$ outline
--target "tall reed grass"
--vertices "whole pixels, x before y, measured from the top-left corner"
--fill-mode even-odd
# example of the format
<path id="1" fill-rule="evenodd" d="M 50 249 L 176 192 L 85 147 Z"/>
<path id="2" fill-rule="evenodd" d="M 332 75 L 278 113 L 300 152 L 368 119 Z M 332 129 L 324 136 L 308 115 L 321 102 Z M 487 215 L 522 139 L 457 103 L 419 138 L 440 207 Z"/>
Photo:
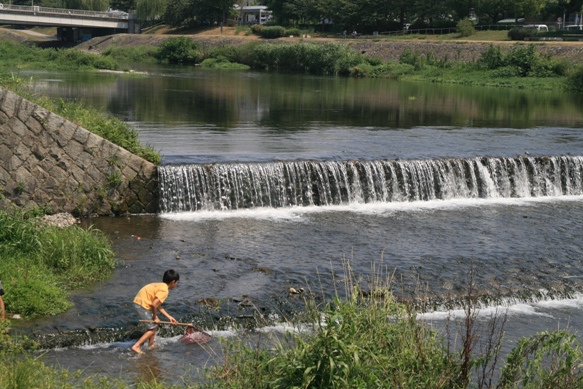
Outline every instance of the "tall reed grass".
<path id="1" fill-rule="evenodd" d="M 38 218 L 39 212 L 23 211 L 17 209 L 11 212 L 0 210 L 0 273 L 6 293 L 4 297 L 7 311 L 29 317 L 58 314 L 71 307 L 67 291 L 84 286 L 92 282 L 106 279 L 111 273 L 115 265 L 114 254 L 106 237 L 99 231 L 92 228 L 84 229 L 77 226 L 62 228 L 44 225 Z"/>

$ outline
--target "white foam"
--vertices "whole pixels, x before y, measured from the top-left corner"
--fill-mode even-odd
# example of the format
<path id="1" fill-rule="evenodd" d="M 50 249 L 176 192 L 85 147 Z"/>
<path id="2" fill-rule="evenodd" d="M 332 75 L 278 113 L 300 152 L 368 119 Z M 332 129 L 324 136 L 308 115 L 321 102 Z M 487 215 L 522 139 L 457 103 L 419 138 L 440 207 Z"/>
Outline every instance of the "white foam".
<path id="1" fill-rule="evenodd" d="M 377 203 L 353 203 L 345 205 L 315 206 L 280 208 L 256 208 L 236 210 L 165 213 L 160 214 L 161 218 L 178 221 L 192 221 L 219 220 L 235 218 L 268 220 L 279 221 L 306 222 L 305 215 L 334 212 L 346 212 L 369 215 L 389 216 L 397 212 L 417 212 L 491 206 L 530 206 L 540 203 L 552 203 L 582 201 L 583 196 L 558 196 L 552 197 L 508 198 L 470 199 L 435 200 L 429 201 Z"/>
<path id="2" fill-rule="evenodd" d="M 487 318 L 505 313 L 511 316 L 533 316 L 548 317 L 553 318 L 552 314 L 548 312 L 554 309 L 569 308 L 578 309 L 583 308 L 583 294 L 578 293 L 572 298 L 553 299 L 551 298 L 531 303 L 523 303 L 503 304 L 479 309 L 476 311 L 478 318 Z M 440 320 L 464 318 L 467 315 L 463 309 L 457 309 L 455 310 L 430 312 L 417 315 L 417 318 L 421 320 Z"/>

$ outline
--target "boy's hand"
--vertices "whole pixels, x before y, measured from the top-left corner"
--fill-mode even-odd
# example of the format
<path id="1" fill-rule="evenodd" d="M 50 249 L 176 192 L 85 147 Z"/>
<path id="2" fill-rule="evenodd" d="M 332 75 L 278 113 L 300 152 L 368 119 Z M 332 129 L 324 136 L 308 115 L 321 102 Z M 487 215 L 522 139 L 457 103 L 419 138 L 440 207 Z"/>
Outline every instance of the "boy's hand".
<path id="1" fill-rule="evenodd" d="M 177 322 L 177 320 L 171 316 L 168 316 L 169 321 L 173 324 L 176 324 Z"/>

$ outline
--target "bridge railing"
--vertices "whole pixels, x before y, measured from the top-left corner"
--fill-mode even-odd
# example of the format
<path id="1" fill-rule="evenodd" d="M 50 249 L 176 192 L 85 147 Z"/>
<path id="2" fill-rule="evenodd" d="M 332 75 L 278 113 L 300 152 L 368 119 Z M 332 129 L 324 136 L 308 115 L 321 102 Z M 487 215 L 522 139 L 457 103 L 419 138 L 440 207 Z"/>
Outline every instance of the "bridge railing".
<path id="1" fill-rule="evenodd" d="M 93 18 L 102 18 L 125 19 L 125 20 L 129 19 L 129 15 L 125 12 L 115 11 L 106 12 L 83 10 L 67 9 L 33 6 L 9 5 L 0 3 L 0 12 L 7 11 L 11 11 L 38 14 L 53 14 L 67 16 L 77 16 Z"/>

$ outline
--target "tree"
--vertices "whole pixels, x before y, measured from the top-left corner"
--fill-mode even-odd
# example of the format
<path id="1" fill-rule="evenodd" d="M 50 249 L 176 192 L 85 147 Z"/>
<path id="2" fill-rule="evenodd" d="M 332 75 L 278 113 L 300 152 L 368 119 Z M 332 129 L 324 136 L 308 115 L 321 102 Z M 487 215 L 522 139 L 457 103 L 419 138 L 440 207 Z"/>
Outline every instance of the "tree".
<path id="1" fill-rule="evenodd" d="M 154 21 L 160 19 L 165 12 L 166 8 L 166 0 L 136 0 L 136 13 L 139 20 L 145 25 L 150 24 Z"/>

